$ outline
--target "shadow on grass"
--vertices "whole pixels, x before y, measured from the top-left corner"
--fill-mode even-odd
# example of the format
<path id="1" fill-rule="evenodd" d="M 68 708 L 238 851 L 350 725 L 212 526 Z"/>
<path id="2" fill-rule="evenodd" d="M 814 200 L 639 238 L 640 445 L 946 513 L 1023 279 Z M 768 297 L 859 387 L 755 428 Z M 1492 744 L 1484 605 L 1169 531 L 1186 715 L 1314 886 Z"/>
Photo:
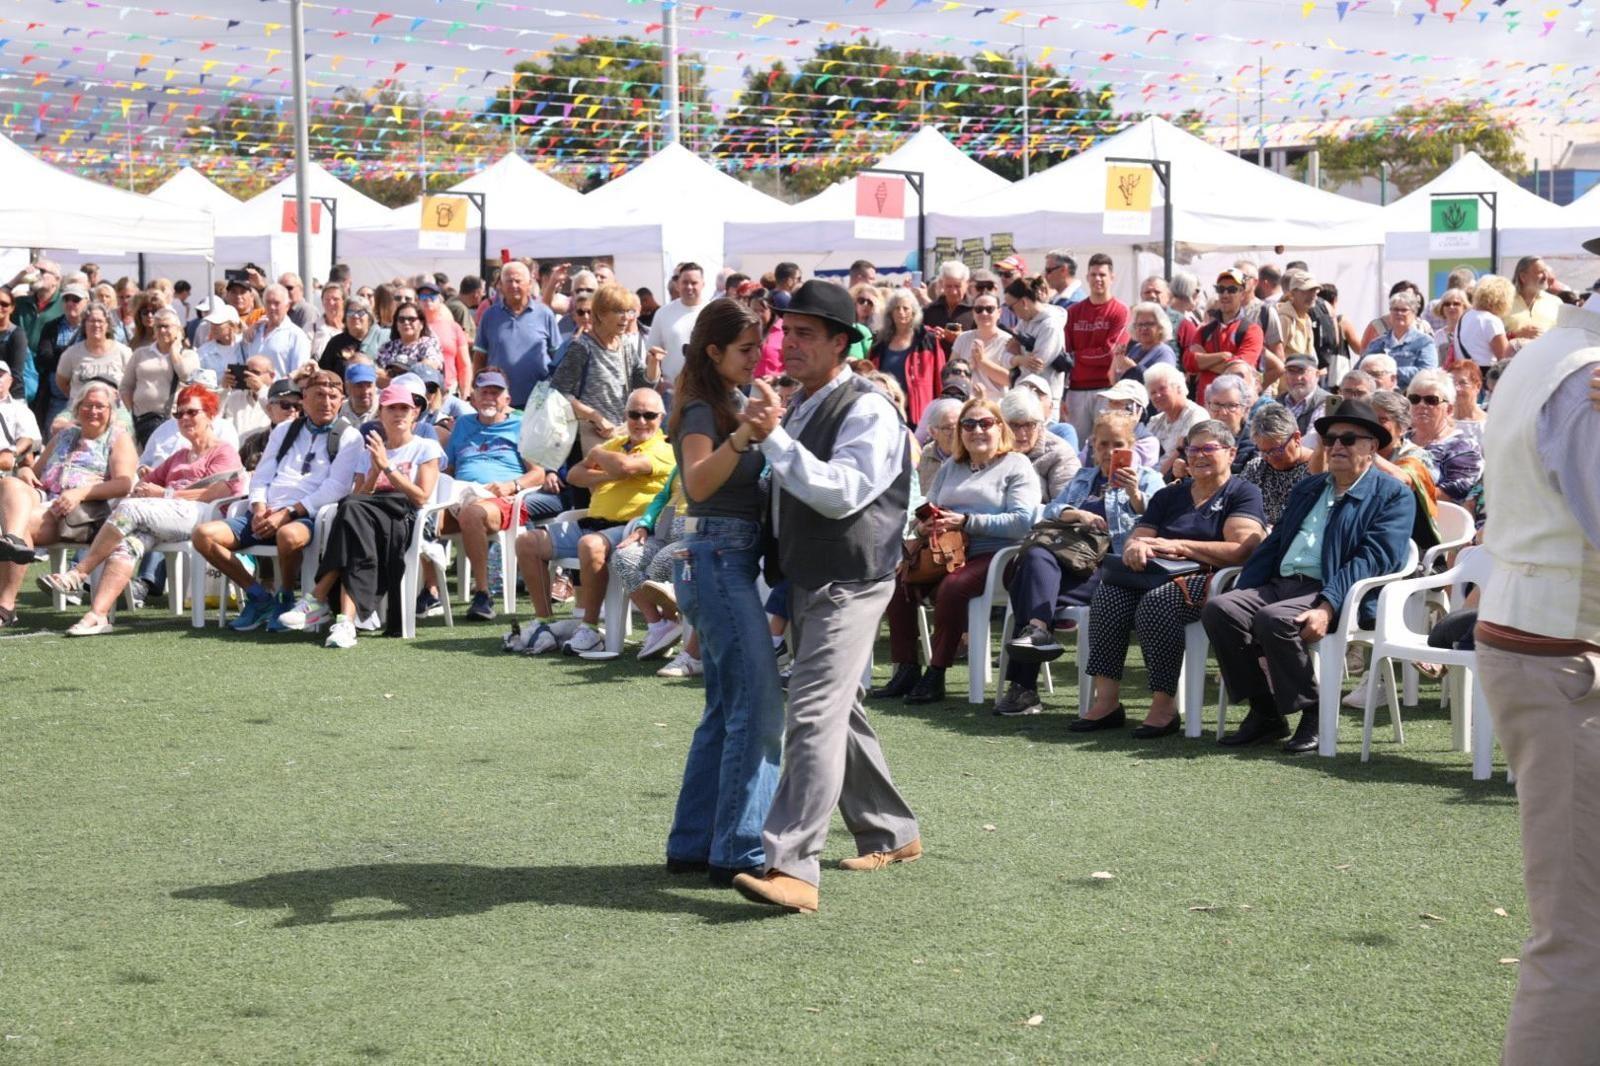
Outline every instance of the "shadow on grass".
<path id="1" fill-rule="evenodd" d="M 483 913 L 500 906 L 528 903 L 636 912 L 687 913 L 698 915 L 709 924 L 757 920 L 782 913 L 736 901 L 732 893 L 676 892 L 708 888 L 704 879 L 669 875 L 661 865 L 565 866 L 504 868 L 452 863 L 398 863 L 350 866 L 283 872 L 226 884 L 196 886 L 172 891 L 171 897 L 180 900 L 219 900 L 237 908 L 291 911 L 275 925 L 279 928 L 332 923 L 448 918 Z M 335 914 L 340 904 L 373 898 L 396 904 L 392 909 L 375 912 Z"/>

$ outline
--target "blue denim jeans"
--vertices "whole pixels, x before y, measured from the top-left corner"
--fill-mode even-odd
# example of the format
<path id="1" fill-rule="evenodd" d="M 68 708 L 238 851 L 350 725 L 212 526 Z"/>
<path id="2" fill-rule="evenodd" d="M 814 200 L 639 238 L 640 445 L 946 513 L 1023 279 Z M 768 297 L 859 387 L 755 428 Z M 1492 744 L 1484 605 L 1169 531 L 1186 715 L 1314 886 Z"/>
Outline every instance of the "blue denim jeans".
<path id="1" fill-rule="evenodd" d="M 734 869 L 764 866 L 761 833 L 778 780 L 785 706 L 767 620 L 756 586 L 760 563 L 759 523 L 733 518 L 700 518 L 698 528 L 675 547 L 674 580 L 679 608 L 700 634 L 706 696 L 705 712 L 692 738 L 667 849 L 668 858 Z"/>

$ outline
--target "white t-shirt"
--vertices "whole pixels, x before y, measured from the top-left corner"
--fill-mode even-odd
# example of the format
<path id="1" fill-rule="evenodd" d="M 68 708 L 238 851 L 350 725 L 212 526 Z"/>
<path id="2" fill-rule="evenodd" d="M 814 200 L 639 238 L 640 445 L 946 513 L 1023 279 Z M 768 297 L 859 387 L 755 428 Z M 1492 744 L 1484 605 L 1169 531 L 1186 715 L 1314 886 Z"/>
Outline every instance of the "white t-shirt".
<path id="1" fill-rule="evenodd" d="M 15 450 L 14 445 L 25 438 L 32 441 L 37 445 L 43 443 L 35 416 L 24 400 L 7 399 L 0 402 L 0 451 Z"/>
<path id="2" fill-rule="evenodd" d="M 397 470 L 409 481 L 415 484 L 417 470 L 426 462 L 442 460 L 444 454 L 442 446 L 435 438 L 414 437 L 400 448 L 386 448 L 386 453 L 392 468 Z M 356 470 L 357 477 L 365 477 L 371 470 L 371 457 L 363 442 Z M 395 491 L 387 475 L 380 475 L 374 491 Z"/>
<path id="3" fill-rule="evenodd" d="M 698 316 L 706 303 L 690 307 L 683 305 L 681 300 L 675 300 L 657 310 L 646 338 L 645 348 L 660 347 L 666 351 L 662 364 L 662 381 L 674 381 L 685 364 L 684 348 L 688 343 Z"/>
<path id="4" fill-rule="evenodd" d="M 1480 367 L 1488 367 L 1495 362 L 1491 345 L 1494 336 L 1503 336 L 1506 332 L 1504 322 L 1500 317 L 1489 312 L 1477 309 L 1470 309 L 1464 314 L 1457 327 L 1456 340 L 1456 354 L 1469 358 Z"/>
<path id="5" fill-rule="evenodd" d="M 201 369 L 210 369 L 216 374 L 219 386 L 225 386 L 228 380 L 227 375 L 229 368 L 244 362 L 244 346 L 241 340 L 231 345 L 224 345 L 209 339 L 198 348 L 197 352 Z"/>
<path id="6" fill-rule="evenodd" d="M 1067 311 L 1054 305 L 1040 303 L 1033 318 L 1026 322 L 1018 321 L 1014 330 L 1022 346 L 1022 350 L 1010 360 L 1014 368 L 1029 355 L 1040 357 L 1046 366 L 1039 373 L 1049 382 L 1052 395 L 1052 413 L 1059 406 L 1064 389 L 1065 373 L 1050 364 L 1065 351 L 1065 326 Z M 1026 342 L 1032 340 L 1031 350 Z M 1023 369 L 1022 374 L 1030 373 Z"/>

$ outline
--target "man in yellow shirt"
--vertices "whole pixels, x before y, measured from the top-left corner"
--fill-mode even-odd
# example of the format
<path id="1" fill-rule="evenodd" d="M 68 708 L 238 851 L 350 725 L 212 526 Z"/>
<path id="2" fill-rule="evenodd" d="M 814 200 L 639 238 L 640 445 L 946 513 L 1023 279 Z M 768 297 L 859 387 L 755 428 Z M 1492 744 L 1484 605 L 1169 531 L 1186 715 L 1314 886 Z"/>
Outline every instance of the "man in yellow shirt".
<path id="1" fill-rule="evenodd" d="M 548 562 L 553 559 L 577 557 L 582 581 L 574 616 L 581 621 L 577 630 L 561 648 L 566 655 L 603 655 L 604 637 L 595 627 L 608 583 L 607 563 L 612 550 L 621 539 L 629 521 L 642 515 L 675 470 L 675 456 L 663 432 L 664 410 L 660 393 L 644 387 L 629 394 L 626 405 L 626 435 L 617 435 L 593 447 L 582 462 L 568 471 L 568 483 L 591 491 L 588 515 L 575 521 L 560 521 L 522 532 L 517 539 L 518 565 L 534 603 L 536 632 L 526 646 L 531 654 L 553 649 L 555 636 L 538 633 L 539 626 L 547 629 L 553 609 L 548 589 Z"/>
<path id="2" fill-rule="evenodd" d="M 1512 353 L 1554 327 L 1562 302 L 1547 289 L 1553 276 L 1543 260 L 1535 256 L 1527 256 L 1520 259 L 1512 275 L 1515 293 L 1510 310 L 1503 317 L 1507 335 Z"/>

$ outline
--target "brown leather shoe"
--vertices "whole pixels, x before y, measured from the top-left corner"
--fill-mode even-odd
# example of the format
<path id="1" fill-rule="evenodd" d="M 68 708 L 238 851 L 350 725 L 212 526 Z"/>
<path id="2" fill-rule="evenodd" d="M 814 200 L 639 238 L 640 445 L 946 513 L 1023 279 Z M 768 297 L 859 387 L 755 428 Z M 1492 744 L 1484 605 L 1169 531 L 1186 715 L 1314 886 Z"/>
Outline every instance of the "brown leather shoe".
<path id="1" fill-rule="evenodd" d="M 914 862 L 922 856 L 920 837 L 899 848 L 889 851 L 870 853 L 842 860 L 839 865 L 841 869 L 856 871 L 875 871 L 892 864 Z"/>
<path id="2" fill-rule="evenodd" d="M 817 913 L 819 901 L 818 889 L 808 883 L 775 870 L 769 870 L 762 878 L 748 874 L 740 874 L 734 877 L 733 886 L 740 894 L 751 901 L 778 907 L 794 913 Z"/>

